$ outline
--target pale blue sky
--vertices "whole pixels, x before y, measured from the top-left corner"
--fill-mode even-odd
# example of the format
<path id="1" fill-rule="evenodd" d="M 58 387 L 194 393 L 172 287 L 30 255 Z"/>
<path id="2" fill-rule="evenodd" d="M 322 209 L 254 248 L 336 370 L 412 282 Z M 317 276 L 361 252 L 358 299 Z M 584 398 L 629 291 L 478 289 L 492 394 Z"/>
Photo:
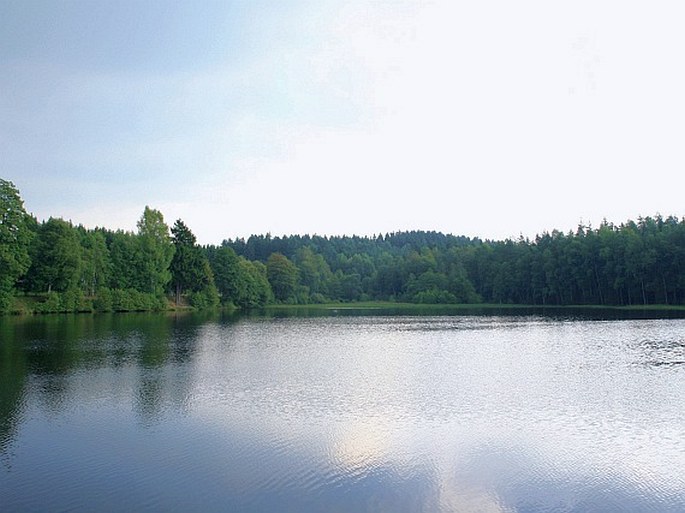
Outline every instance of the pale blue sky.
<path id="1" fill-rule="evenodd" d="M 605 217 L 614 222 L 657 213 L 684 216 L 685 116 L 684 13 L 680 2 L 544 1 L 369 0 L 192 2 L 118 0 L 0 1 L 0 176 L 19 186 L 27 208 L 39 217 L 61 216 L 89 226 L 132 229 L 146 204 L 161 210 L 169 223 L 181 217 L 205 244 L 254 233 L 370 234 L 407 229 L 428 229 L 489 238 L 531 236 L 551 228 L 572 229 L 581 221 L 597 224 Z"/>

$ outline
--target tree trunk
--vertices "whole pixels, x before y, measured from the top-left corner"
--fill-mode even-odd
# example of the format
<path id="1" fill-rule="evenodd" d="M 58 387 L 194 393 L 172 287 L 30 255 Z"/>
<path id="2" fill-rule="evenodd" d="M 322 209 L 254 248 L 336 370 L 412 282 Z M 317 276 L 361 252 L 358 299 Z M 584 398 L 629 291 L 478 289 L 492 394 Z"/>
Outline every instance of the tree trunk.
<path id="1" fill-rule="evenodd" d="M 643 305 L 646 305 L 647 303 L 644 285 L 644 280 L 645 279 L 641 278 L 641 288 L 643 300 Z"/>

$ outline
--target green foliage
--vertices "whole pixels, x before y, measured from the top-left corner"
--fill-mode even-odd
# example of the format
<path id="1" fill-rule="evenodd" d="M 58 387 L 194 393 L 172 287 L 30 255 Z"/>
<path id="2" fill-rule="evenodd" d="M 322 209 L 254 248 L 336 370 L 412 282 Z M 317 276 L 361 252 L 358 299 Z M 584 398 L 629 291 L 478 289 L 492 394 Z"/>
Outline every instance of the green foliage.
<path id="1" fill-rule="evenodd" d="M 100 231 L 89 231 L 79 226 L 81 249 L 80 286 L 84 293 L 93 297 L 98 289 L 107 285 L 110 281 L 111 269 L 110 254 L 106 244 L 105 235 Z"/>
<path id="2" fill-rule="evenodd" d="M 443 303 L 456 302 L 456 297 L 448 292 L 447 293 L 448 279 L 446 275 L 432 270 L 427 270 L 417 277 L 412 274 L 408 280 L 406 296 L 409 302 L 424 303 Z"/>
<path id="3" fill-rule="evenodd" d="M 253 236 L 247 240 L 225 241 L 224 246 L 232 248 L 240 255 L 265 261 L 274 252 L 293 259 L 298 267 L 298 282 L 290 294 L 283 293 L 278 282 L 271 280 L 278 301 L 301 301 L 308 290 L 310 303 L 318 290 L 331 300 L 400 300 L 421 302 L 496 303 L 551 305 L 589 304 L 614 305 L 685 304 L 685 219 L 656 217 L 643 218 L 617 226 L 604 222 L 596 229 L 580 226 L 577 231 L 566 234 L 556 231 L 540 235 L 534 240 L 484 241 L 429 232 L 406 232 L 373 237 L 325 237 L 293 236 L 287 237 Z M 333 274 L 317 273 L 312 261 L 317 255 L 321 256 Z"/>
<path id="4" fill-rule="evenodd" d="M 39 227 L 37 235 L 34 239 L 31 248 L 32 265 L 28 274 L 28 289 L 35 292 L 54 291 L 61 292 L 78 287 L 82 258 L 82 254 L 79 234 L 72 224 L 61 219 L 51 218 Z"/>
<path id="5" fill-rule="evenodd" d="M 566 234 L 556 231 L 528 240 L 483 241 L 431 232 L 407 232 L 366 237 L 254 236 L 246 240 L 226 241 L 219 247 L 199 247 L 190 229 L 179 219 L 169 233 L 161 213 L 146 206 L 135 233 L 101 229 L 89 230 L 54 217 L 40 224 L 25 212 L 19 194 L 11 183 L 0 179 L 0 312 L 15 311 L 57 312 L 96 311 L 150 311 L 170 308 L 164 293 L 175 292 L 177 303 L 182 297 L 196 309 L 212 308 L 220 303 L 251 309 L 275 302 L 305 304 L 335 301 L 403 301 L 428 304 L 475 303 L 549 305 L 597 304 L 602 305 L 685 305 L 685 221 L 670 217 L 642 218 L 616 226 L 605 222 L 595 229 L 583 226 Z M 32 294 L 15 298 L 15 286 Z"/>
<path id="6" fill-rule="evenodd" d="M 142 257 L 138 240 L 138 236 L 129 232 L 117 231 L 115 232 L 107 232 L 105 235 L 109 252 L 109 256 L 111 264 L 111 271 L 109 283 L 109 287 L 113 289 L 125 289 L 132 288 L 138 284 L 146 284 L 150 281 L 145 277 L 141 263 Z"/>
<path id="7" fill-rule="evenodd" d="M 317 254 L 309 247 L 301 247 L 295 253 L 294 262 L 298 270 L 299 283 L 305 290 L 299 294 L 300 298 L 297 302 L 309 302 L 314 296 L 319 297 L 324 297 L 329 293 L 329 289 L 333 278 L 333 274 L 330 267 L 321 254 Z"/>
<path id="8" fill-rule="evenodd" d="M 146 206 L 142 216 L 137 225 L 138 229 L 138 241 L 140 249 L 138 264 L 139 273 L 136 285 L 139 290 L 156 295 L 162 295 L 171 279 L 170 265 L 174 254 L 174 249 L 169 232 L 169 228 L 165 223 L 162 213 Z"/>
<path id="9" fill-rule="evenodd" d="M 39 301 L 35 304 L 34 309 L 37 313 L 66 313 L 91 312 L 94 310 L 92 301 L 88 299 L 84 296 L 83 292 L 77 289 L 70 289 L 64 292 L 59 292 L 51 291 L 42 295 Z"/>
<path id="10" fill-rule="evenodd" d="M 9 182 L 0 181 L 0 201 L 5 213 L 0 219 L 0 274 L 0 312 L 10 311 L 13 303 L 14 287 L 20 277 L 26 273 L 22 286 L 27 291 L 33 293 L 32 298 L 22 302 L 20 310 L 35 311 L 41 313 L 163 310 L 170 307 L 163 293 L 171 275 L 171 265 L 174 249 L 161 213 L 147 206 L 139 222 L 137 234 L 119 231 L 114 232 L 103 229 L 88 230 L 81 226 L 76 228 L 64 220 L 53 218 L 39 225 L 25 213 L 17 192 Z M 177 232 L 177 241 L 192 244 L 183 246 L 192 253 L 191 265 L 186 269 L 194 296 L 190 302 L 198 308 L 209 308 L 218 304 L 219 296 L 213 281 L 212 270 L 202 249 L 195 245 L 193 236 L 186 227 L 186 233 Z"/>
<path id="11" fill-rule="evenodd" d="M 418 292 L 412 296 L 412 302 L 423 304 L 454 304 L 458 302 L 454 295 L 446 291 L 435 288 L 429 289 Z"/>
<path id="12" fill-rule="evenodd" d="M 214 277 L 215 284 L 221 298 L 221 302 L 225 304 L 233 303 L 237 305 L 241 291 L 245 286 L 243 282 L 244 280 L 239 264 L 239 259 L 234 250 L 227 247 L 220 247 L 220 248 L 209 251 L 209 261 Z"/>
<path id="13" fill-rule="evenodd" d="M 36 309 L 39 313 L 58 313 L 63 311 L 62 308 L 60 294 L 56 292 L 52 291 L 46 294 L 46 299 L 41 304 L 40 302 Z"/>
<path id="14" fill-rule="evenodd" d="M 267 273 L 266 266 L 260 262 L 253 262 L 240 257 L 238 264 L 239 266 L 239 279 L 240 287 L 238 293 L 235 298 L 234 304 L 242 308 L 254 308 L 263 306 L 270 303 L 275 299 L 270 285 L 267 278 Z"/>
<path id="15" fill-rule="evenodd" d="M 72 288 L 60 294 L 60 306 L 62 312 L 77 312 L 81 306 L 85 307 L 85 303 L 84 298 L 82 291 Z"/>
<path id="16" fill-rule="evenodd" d="M 266 264 L 268 281 L 275 297 L 277 301 L 286 302 L 293 299 L 296 291 L 296 286 L 298 282 L 298 270 L 294 263 L 281 253 L 273 253 L 268 258 Z"/>
<path id="17" fill-rule="evenodd" d="M 328 302 L 328 300 L 326 297 L 319 293 L 313 293 L 315 294 L 311 294 L 309 301 L 310 303 L 317 304 L 323 304 Z"/>
<path id="18" fill-rule="evenodd" d="M 219 294 L 215 286 L 211 285 L 199 291 L 190 292 L 188 296 L 189 300 L 191 306 L 197 309 L 209 309 L 218 307 L 220 303 L 220 299 Z"/>
<path id="19" fill-rule="evenodd" d="M 111 312 L 113 309 L 113 295 L 111 290 L 104 287 L 100 287 L 97 291 L 95 298 L 93 300 L 93 307 L 95 311 L 100 312 Z"/>
<path id="20" fill-rule="evenodd" d="M 10 290 L 0 290 L 0 313 L 5 313 L 10 312 L 14 296 L 12 288 L 14 287 L 10 286 L 6 288 Z"/>
<path id="21" fill-rule="evenodd" d="M 159 311 L 167 309 L 165 297 L 132 289 L 120 290 L 122 289 L 115 289 L 111 291 L 111 307 L 113 311 L 118 312 L 153 311 Z"/>
<path id="22" fill-rule="evenodd" d="M 30 229 L 30 219 L 24 208 L 19 192 L 12 182 L 0 179 L 0 313 L 9 310 L 17 281 L 29 269 L 30 263 L 29 248 L 33 234 Z"/>
<path id="23" fill-rule="evenodd" d="M 214 306 L 214 295 L 218 299 L 218 292 L 214 283 L 214 278 L 207 257 L 196 243 L 196 238 L 185 224 L 179 218 L 171 229 L 173 236 L 172 240 L 175 250 L 170 266 L 171 275 L 176 298 L 176 303 L 179 304 L 183 291 L 187 290 L 193 293 L 190 299 L 191 304 L 197 308 L 202 308 Z"/>
<path id="24" fill-rule="evenodd" d="M 214 279 L 223 304 L 230 304 L 247 309 L 263 306 L 273 301 L 273 294 L 267 278 L 265 265 L 260 262 L 252 262 L 242 257 L 238 257 L 233 249 L 223 246 L 218 248 L 209 248 L 208 252 L 210 264 L 214 275 Z"/>
<path id="25" fill-rule="evenodd" d="M 596 229 L 580 226 L 575 233 L 564 234 L 557 231 L 540 235 L 532 242 L 524 240 L 488 243 L 469 253 L 464 263 L 472 283 L 485 301 L 550 305 L 587 304 L 611 305 L 684 304 L 685 290 L 678 284 L 685 271 L 684 247 L 685 221 L 658 217 L 640 219 L 637 223 L 630 221 L 619 226 L 603 223 Z"/>
<path id="26" fill-rule="evenodd" d="M 330 288 L 333 297 L 345 301 L 355 301 L 359 300 L 363 292 L 362 285 L 362 279 L 360 275 L 356 273 L 349 274 L 345 274 L 342 270 L 338 270 L 332 278 Z"/>
<path id="27" fill-rule="evenodd" d="M 132 289 L 128 289 L 124 290 L 120 289 L 113 289 L 111 296 L 111 307 L 113 311 L 119 312 L 134 311 L 137 309 L 134 297 L 135 294 L 141 294 Z"/>

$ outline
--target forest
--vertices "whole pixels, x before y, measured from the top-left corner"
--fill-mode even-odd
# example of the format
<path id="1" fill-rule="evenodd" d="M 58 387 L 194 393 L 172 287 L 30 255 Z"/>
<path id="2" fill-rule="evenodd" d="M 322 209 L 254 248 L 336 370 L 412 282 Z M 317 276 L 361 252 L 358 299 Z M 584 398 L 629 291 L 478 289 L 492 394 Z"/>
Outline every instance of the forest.
<path id="1" fill-rule="evenodd" d="M 160 211 L 145 206 L 135 232 L 99 228 L 89 229 L 57 217 L 40 222 L 25 210 L 20 194 L 12 182 L 0 178 L 0 309 L 1 313 L 143 311 L 186 307 L 200 309 L 228 306 L 248 309 L 273 304 L 302 304 L 336 302 L 381 301 L 437 304 L 606 305 L 685 305 L 685 219 L 655 215 L 616 225 L 605 221 L 595 228 L 581 225 L 567 234 L 555 230 L 529 239 L 495 241 L 424 231 L 397 232 L 368 237 L 301 235 L 273 237 L 269 234 L 224 241 L 219 245 L 200 246 L 190 228 L 180 218 L 169 227 Z"/>

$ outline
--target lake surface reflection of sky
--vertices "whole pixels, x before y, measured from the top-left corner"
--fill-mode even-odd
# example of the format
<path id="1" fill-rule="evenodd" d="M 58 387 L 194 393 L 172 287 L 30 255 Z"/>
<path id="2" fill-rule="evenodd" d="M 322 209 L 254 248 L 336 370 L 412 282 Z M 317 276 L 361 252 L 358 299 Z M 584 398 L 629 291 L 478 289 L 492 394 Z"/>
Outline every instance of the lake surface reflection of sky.
<path id="1" fill-rule="evenodd" d="M 476 316 L 296 317 L 267 319 L 143 316 L 57 317 L 2 321 L 0 363 L 0 496 L 3 511 L 67 511 L 442 512 L 685 512 L 685 365 L 681 365 L 685 344 L 685 320 L 558 320 L 539 317 Z"/>

